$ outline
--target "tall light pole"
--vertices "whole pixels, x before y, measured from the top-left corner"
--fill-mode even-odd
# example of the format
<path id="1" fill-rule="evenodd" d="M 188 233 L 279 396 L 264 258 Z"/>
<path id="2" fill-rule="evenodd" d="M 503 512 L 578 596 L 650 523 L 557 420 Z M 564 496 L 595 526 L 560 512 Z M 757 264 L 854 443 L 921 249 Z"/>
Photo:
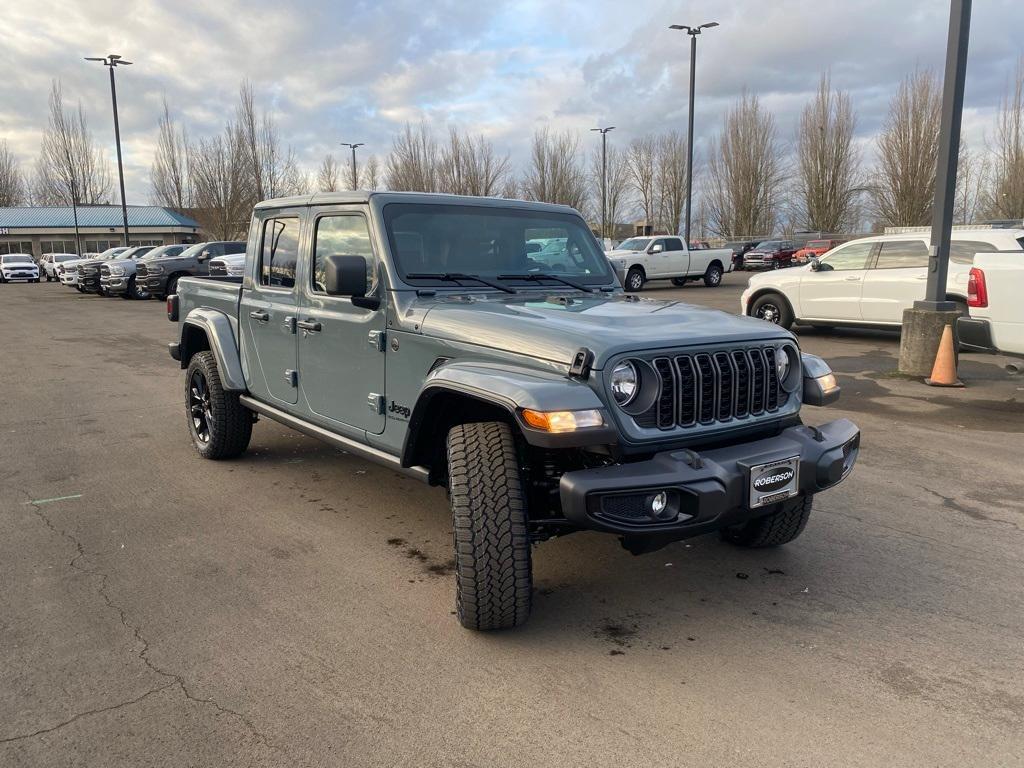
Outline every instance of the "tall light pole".
<path id="1" fill-rule="evenodd" d="M 86 61 L 98 61 L 109 68 L 109 74 L 114 122 L 115 138 L 123 221 L 124 235 L 124 245 L 129 246 L 129 234 L 126 204 L 121 146 L 114 69 L 120 65 L 131 65 L 132 62 L 125 60 L 118 54 L 110 54 L 105 57 L 86 57 Z"/>
<path id="2" fill-rule="evenodd" d="M 670 25 L 670 29 L 679 30 L 685 30 L 687 34 L 691 36 L 689 95 L 689 109 L 687 143 L 687 172 L 685 218 L 685 236 L 688 248 L 690 241 L 692 185 L 693 146 L 695 82 L 696 48 L 697 37 L 701 34 L 702 30 L 718 26 L 718 22 L 710 22 L 694 27 L 676 24 Z"/>
<path id="3" fill-rule="evenodd" d="M 607 133 L 615 129 L 614 125 L 609 127 L 599 127 L 590 129 L 591 131 L 600 133 L 602 142 L 602 166 L 601 189 L 601 232 L 602 240 L 608 237 L 607 228 Z"/>
<path id="4" fill-rule="evenodd" d="M 364 145 L 364 143 L 345 143 L 343 142 L 339 145 L 351 148 L 352 187 L 353 191 L 358 188 L 358 179 L 356 159 L 356 149 Z"/>

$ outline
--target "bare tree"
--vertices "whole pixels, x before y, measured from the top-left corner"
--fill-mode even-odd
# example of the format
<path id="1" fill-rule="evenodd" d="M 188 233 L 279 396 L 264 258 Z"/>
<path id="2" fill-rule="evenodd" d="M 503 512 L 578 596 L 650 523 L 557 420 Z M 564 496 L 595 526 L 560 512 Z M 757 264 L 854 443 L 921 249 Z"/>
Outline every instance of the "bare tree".
<path id="1" fill-rule="evenodd" d="M 609 146 L 607 150 L 606 163 L 606 211 L 609 236 L 614 233 L 618 218 L 626 214 L 626 209 L 629 204 L 630 182 L 630 173 L 623 151 L 614 146 Z M 600 189 L 603 169 L 601 145 L 596 145 L 591 153 L 590 166 L 590 183 L 594 191 L 593 218 L 598 221 L 601 212 Z"/>
<path id="2" fill-rule="evenodd" d="M 0 141 L 0 207 L 9 207 L 23 205 L 26 200 L 26 185 L 20 167 L 20 163 L 10 150 L 6 138 Z"/>
<path id="3" fill-rule="evenodd" d="M 503 183 L 502 188 L 498 196 L 505 199 L 521 199 L 523 193 L 522 192 L 520 181 L 515 175 L 510 173 L 505 179 Z"/>
<path id="4" fill-rule="evenodd" d="M 98 204 L 109 198 L 111 183 L 109 168 L 103 153 L 95 144 L 80 102 L 75 110 L 65 110 L 61 85 L 55 80 L 50 91 L 48 124 L 42 135 L 41 151 L 36 163 L 32 194 L 36 204 L 51 205 L 70 205 L 74 196 L 80 204 Z"/>
<path id="5" fill-rule="evenodd" d="M 653 137 L 646 136 L 632 140 L 628 151 L 627 163 L 631 179 L 632 186 L 643 212 L 644 220 L 646 224 L 653 226 L 657 207 L 656 194 L 656 143 Z"/>
<path id="6" fill-rule="evenodd" d="M 448 144 L 440 151 L 439 171 L 441 190 L 455 194 L 479 196 L 495 196 L 499 191 L 503 180 L 508 173 L 510 164 L 508 156 L 500 157 L 496 154 L 492 144 L 482 136 L 462 136 L 456 127 L 450 127 Z"/>
<path id="7" fill-rule="evenodd" d="M 370 155 L 364 163 L 359 173 L 360 177 L 360 188 L 369 191 L 377 190 L 380 186 L 380 166 L 379 161 L 376 155 Z"/>
<path id="8" fill-rule="evenodd" d="M 426 123 L 420 123 L 415 130 L 409 123 L 405 126 L 403 132 L 394 138 L 392 151 L 387 160 L 386 167 L 386 184 L 389 189 L 399 191 L 410 191 L 433 192 L 440 191 L 440 185 L 438 169 L 440 153 L 437 144 Z"/>
<path id="9" fill-rule="evenodd" d="M 986 213 L 993 218 L 1024 219 L 1024 55 L 1018 61 L 1015 76 L 1002 102 L 996 125 L 994 145 L 992 149 L 994 157 L 991 187 L 986 200 Z"/>
<path id="10" fill-rule="evenodd" d="M 282 147 L 276 122 L 271 114 L 265 111 L 260 115 L 256 106 L 252 84 L 244 79 L 240 87 L 239 100 L 236 110 L 237 133 L 244 149 L 256 198 L 260 200 L 303 193 L 308 189 L 308 180 L 299 169 L 294 152 L 290 146 Z"/>
<path id="11" fill-rule="evenodd" d="M 744 92 L 737 103 L 727 112 L 722 133 L 713 143 L 708 162 L 708 171 L 703 200 L 706 204 L 708 228 L 714 233 L 726 237 L 768 234 L 774 230 L 779 216 L 781 189 L 785 176 L 782 170 L 781 151 L 777 141 L 774 116 L 761 109 L 757 96 Z"/>
<path id="12" fill-rule="evenodd" d="M 941 97 L 938 80 L 931 71 L 919 70 L 904 79 L 890 105 L 890 111 L 878 141 L 878 164 L 872 186 L 876 215 L 883 224 L 898 226 L 919 226 L 930 224 L 935 191 Z"/>
<path id="13" fill-rule="evenodd" d="M 205 231 L 216 239 L 230 240 L 243 236 L 246 230 L 253 203 L 257 199 L 251 174 L 251 158 L 245 136 L 238 126 L 229 124 L 221 135 L 201 140 L 193 147 L 190 162 L 196 216 Z"/>
<path id="14" fill-rule="evenodd" d="M 163 113 L 160 119 L 156 153 L 151 168 L 151 198 L 154 203 L 181 211 L 191 206 L 188 163 L 189 147 L 184 127 L 178 128 L 170 113 L 166 97 L 163 101 Z"/>
<path id="15" fill-rule="evenodd" d="M 570 132 L 553 133 L 546 127 L 535 132 L 532 143 L 531 162 L 523 180 L 521 191 L 525 199 L 562 204 L 582 210 L 586 204 L 588 187 L 585 172 L 579 163 L 579 138 Z"/>
<path id="16" fill-rule="evenodd" d="M 859 218 L 858 201 L 863 185 L 860 168 L 861 157 L 854 140 L 856 120 L 849 94 L 832 89 L 828 72 L 821 75 L 817 92 L 802 112 L 797 132 L 797 150 L 798 168 L 794 212 L 797 224 L 810 231 L 839 232 L 853 227 Z"/>
<path id="17" fill-rule="evenodd" d="M 316 182 L 318 191 L 329 192 L 334 192 L 339 190 L 339 182 L 340 170 L 337 162 L 332 154 L 328 153 L 324 158 L 317 173 L 317 180 Z"/>
<path id="18" fill-rule="evenodd" d="M 962 138 L 959 150 L 954 207 L 954 221 L 960 224 L 969 224 L 974 222 L 983 209 L 990 175 L 990 166 L 988 158 L 971 150 Z"/>
<path id="19" fill-rule="evenodd" d="M 671 131 L 658 137 L 656 143 L 655 161 L 656 165 L 655 182 L 658 216 L 658 227 L 671 234 L 679 234 L 681 227 L 682 212 L 686 199 L 686 139 L 679 131 Z"/>

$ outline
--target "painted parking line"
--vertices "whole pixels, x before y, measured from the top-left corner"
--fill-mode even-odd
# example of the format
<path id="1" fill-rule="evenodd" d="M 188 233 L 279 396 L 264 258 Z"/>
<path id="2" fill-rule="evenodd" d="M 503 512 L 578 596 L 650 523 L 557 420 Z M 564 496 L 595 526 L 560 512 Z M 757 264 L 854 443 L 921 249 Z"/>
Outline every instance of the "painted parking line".
<path id="1" fill-rule="evenodd" d="M 23 505 L 39 505 L 81 498 L 84 494 L 73 494 L 71 495 L 35 500 L 24 502 Z"/>

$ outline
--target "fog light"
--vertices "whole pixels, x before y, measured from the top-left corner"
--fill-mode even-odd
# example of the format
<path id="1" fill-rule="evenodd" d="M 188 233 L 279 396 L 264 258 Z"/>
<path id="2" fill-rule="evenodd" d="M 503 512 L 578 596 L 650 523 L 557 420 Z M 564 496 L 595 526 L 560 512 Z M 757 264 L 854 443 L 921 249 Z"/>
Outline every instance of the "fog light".
<path id="1" fill-rule="evenodd" d="M 653 515 L 658 516 L 665 510 L 668 502 L 667 494 L 663 491 L 650 498 L 650 508 Z"/>

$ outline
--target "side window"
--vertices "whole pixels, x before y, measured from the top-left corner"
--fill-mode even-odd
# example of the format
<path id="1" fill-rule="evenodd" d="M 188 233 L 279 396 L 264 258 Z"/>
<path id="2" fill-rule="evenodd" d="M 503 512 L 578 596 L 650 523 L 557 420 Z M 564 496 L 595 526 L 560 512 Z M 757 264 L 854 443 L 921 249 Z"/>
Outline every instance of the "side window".
<path id="1" fill-rule="evenodd" d="M 299 219 L 295 217 L 270 218 L 263 222 L 260 265 L 260 285 L 282 288 L 293 288 L 295 284 L 299 236 Z"/>
<path id="2" fill-rule="evenodd" d="M 865 269 L 870 255 L 874 247 L 874 243 L 856 243 L 833 251 L 826 257 L 820 262 L 833 270 L 848 270 Z"/>
<path id="3" fill-rule="evenodd" d="M 950 260 L 957 263 L 966 264 L 972 264 L 974 255 L 979 252 L 984 252 L 998 250 L 998 248 L 989 243 L 977 241 L 957 241 L 955 240 L 950 242 Z"/>
<path id="4" fill-rule="evenodd" d="M 215 243 L 210 246 L 204 251 L 208 257 L 213 258 L 224 255 L 224 247 L 222 243 Z"/>
<path id="5" fill-rule="evenodd" d="M 683 246 L 681 238 L 665 238 L 666 246 L 666 250 L 671 251 L 683 251 Z"/>
<path id="6" fill-rule="evenodd" d="M 317 219 L 314 244 L 314 261 L 311 278 L 313 292 L 324 293 L 325 266 L 324 258 L 331 255 L 352 255 L 365 257 L 367 262 L 367 292 L 372 293 L 377 273 L 376 260 L 372 246 L 367 222 L 364 216 L 360 214 L 324 215 Z"/>
<path id="7" fill-rule="evenodd" d="M 882 242 L 876 266 L 877 269 L 911 268 L 918 267 L 928 267 L 928 249 L 923 240 L 905 240 Z"/>
<path id="8" fill-rule="evenodd" d="M 655 247 L 660 246 L 662 251 L 666 250 L 666 244 L 665 239 L 660 238 L 654 240 L 651 244 L 650 250 L 653 250 Z"/>

